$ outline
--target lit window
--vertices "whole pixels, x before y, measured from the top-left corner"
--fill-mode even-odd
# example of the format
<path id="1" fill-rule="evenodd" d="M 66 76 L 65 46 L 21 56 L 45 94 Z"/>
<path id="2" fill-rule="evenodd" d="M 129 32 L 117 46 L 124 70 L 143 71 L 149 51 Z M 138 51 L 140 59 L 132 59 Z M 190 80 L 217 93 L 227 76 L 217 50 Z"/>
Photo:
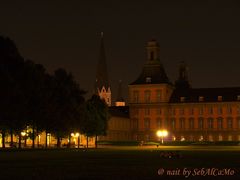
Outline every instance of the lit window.
<path id="1" fill-rule="evenodd" d="M 208 120 L 208 127 L 209 129 L 213 129 L 213 120 L 214 119 L 210 118 Z"/>
<path id="2" fill-rule="evenodd" d="M 204 127 L 204 119 L 203 118 L 199 118 L 198 121 L 198 127 L 199 129 L 203 129 Z"/>
<path id="3" fill-rule="evenodd" d="M 208 138 L 209 141 L 213 141 L 213 136 L 211 135 L 209 135 Z"/>
<path id="4" fill-rule="evenodd" d="M 161 93 L 162 95 L 161 90 L 157 90 L 156 92 L 157 98 L 157 102 L 161 102 Z"/>
<path id="5" fill-rule="evenodd" d="M 144 125 L 145 129 L 149 129 L 150 127 L 150 119 L 144 119 Z"/>
<path id="6" fill-rule="evenodd" d="M 223 136 L 221 135 L 218 136 L 219 141 L 222 141 L 223 140 Z"/>
<path id="7" fill-rule="evenodd" d="M 238 101 L 240 101 L 240 95 L 238 95 L 237 98 Z"/>
<path id="8" fill-rule="evenodd" d="M 218 122 L 217 123 L 218 129 L 222 129 L 223 127 L 223 119 L 222 118 L 218 118 Z"/>
<path id="9" fill-rule="evenodd" d="M 232 107 L 230 106 L 228 106 L 227 110 L 228 114 L 232 114 Z"/>
<path id="10" fill-rule="evenodd" d="M 194 120 L 195 119 L 191 118 L 189 120 L 189 127 L 190 129 L 194 129 Z"/>
<path id="11" fill-rule="evenodd" d="M 146 83 L 151 83 L 151 77 L 146 77 Z"/>
<path id="12" fill-rule="evenodd" d="M 185 102 L 185 97 L 180 97 L 180 102 Z"/>
<path id="13" fill-rule="evenodd" d="M 185 112 L 183 108 L 181 108 L 180 111 L 180 115 L 184 115 Z"/>
<path id="14" fill-rule="evenodd" d="M 174 129 L 176 128 L 176 121 L 173 117 L 173 119 L 171 119 L 171 128 Z"/>
<path id="15" fill-rule="evenodd" d="M 184 129 L 185 127 L 185 120 L 186 119 L 182 118 L 180 120 L 180 129 Z"/>
<path id="16" fill-rule="evenodd" d="M 139 92 L 137 91 L 133 91 L 133 102 L 137 103 L 139 99 Z"/>
<path id="17" fill-rule="evenodd" d="M 208 112 L 211 116 L 213 113 L 213 108 L 211 107 L 208 108 Z"/>
<path id="18" fill-rule="evenodd" d="M 204 101 L 204 97 L 203 96 L 199 96 L 199 100 L 200 102 Z"/>
<path id="19" fill-rule="evenodd" d="M 156 123 L 157 123 L 157 127 L 158 129 L 162 128 L 162 120 L 159 118 L 157 118 Z"/>
<path id="20" fill-rule="evenodd" d="M 218 96 L 218 101 L 222 101 L 222 96 Z"/>
<path id="21" fill-rule="evenodd" d="M 203 115 L 203 108 L 201 106 L 199 109 L 199 115 Z"/>
<path id="22" fill-rule="evenodd" d="M 194 114 L 194 108 L 190 108 L 189 110 L 189 114 L 192 115 Z"/>
<path id="23" fill-rule="evenodd" d="M 227 128 L 230 129 L 232 128 L 233 124 L 233 119 L 232 118 L 228 118 L 227 121 Z"/>
<path id="24" fill-rule="evenodd" d="M 148 90 L 144 92 L 144 98 L 146 103 L 149 103 L 150 101 L 150 91 Z"/>
<path id="25" fill-rule="evenodd" d="M 220 116 L 223 112 L 222 107 L 218 107 L 218 113 Z"/>

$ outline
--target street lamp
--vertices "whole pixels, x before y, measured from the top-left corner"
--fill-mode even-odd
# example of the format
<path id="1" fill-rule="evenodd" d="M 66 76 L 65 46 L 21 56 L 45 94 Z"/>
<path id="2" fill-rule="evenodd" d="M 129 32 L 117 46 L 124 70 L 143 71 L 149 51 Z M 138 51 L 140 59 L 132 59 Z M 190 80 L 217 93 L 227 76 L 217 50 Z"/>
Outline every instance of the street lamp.
<path id="1" fill-rule="evenodd" d="M 23 131 L 22 133 L 21 131 L 21 135 L 24 139 L 24 145 L 26 148 L 27 140 L 27 136 L 28 134 L 27 133 Z"/>
<path id="2" fill-rule="evenodd" d="M 161 141 L 163 145 L 164 139 L 164 137 L 168 136 L 168 131 L 166 130 L 158 130 L 157 133 L 156 133 L 159 138 L 161 137 Z"/>
<path id="3" fill-rule="evenodd" d="M 78 141 L 77 145 L 79 149 L 80 145 L 80 134 L 78 133 L 73 134 L 75 133 L 71 133 L 72 138 L 73 136 L 75 141 L 76 139 L 75 138 L 78 138 L 77 139 L 77 143 Z"/>

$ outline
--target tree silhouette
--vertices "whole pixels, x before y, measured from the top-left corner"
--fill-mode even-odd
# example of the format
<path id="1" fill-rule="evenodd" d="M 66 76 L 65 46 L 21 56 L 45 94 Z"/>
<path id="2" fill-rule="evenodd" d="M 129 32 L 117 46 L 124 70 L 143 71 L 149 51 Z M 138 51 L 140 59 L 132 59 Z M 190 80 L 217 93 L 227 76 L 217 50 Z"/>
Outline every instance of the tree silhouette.
<path id="1" fill-rule="evenodd" d="M 97 148 L 97 136 L 100 135 L 106 135 L 107 125 L 108 119 L 109 121 L 109 116 L 108 107 L 104 100 L 102 100 L 98 95 L 94 95 L 86 102 L 85 109 L 85 116 L 84 120 L 82 124 L 82 130 L 87 137 L 87 147 L 88 145 L 88 137 L 96 136 L 95 137 L 95 144 Z"/>

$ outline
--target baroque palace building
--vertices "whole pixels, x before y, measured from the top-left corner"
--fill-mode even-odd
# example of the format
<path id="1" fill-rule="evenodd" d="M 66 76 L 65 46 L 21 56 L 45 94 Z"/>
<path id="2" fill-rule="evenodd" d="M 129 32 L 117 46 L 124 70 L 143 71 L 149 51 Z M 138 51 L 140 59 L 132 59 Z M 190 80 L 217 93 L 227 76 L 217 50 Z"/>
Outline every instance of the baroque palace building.
<path id="1" fill-rule="evenodd" d="M 148 141 L 157 140 L 156 131 L 160 129 L 165 129 L 170 133 L 166 139 L 173 141 L 240 141 L 240 87 L 220 88 L 192 88 L 189 83 L 188 78 L 187 66 L 182 61 L 179 70 L 179 76 L 177 81 L 173 85 L 169 80 L 160 59 L 160 53 L 159 44 L 154 40 L 152 40 L 147 43 L 147 59 L 142 71 L 142 72 L 136 80 L 129 85 L 129 111 L 131 138 L 133 140 Z"/>

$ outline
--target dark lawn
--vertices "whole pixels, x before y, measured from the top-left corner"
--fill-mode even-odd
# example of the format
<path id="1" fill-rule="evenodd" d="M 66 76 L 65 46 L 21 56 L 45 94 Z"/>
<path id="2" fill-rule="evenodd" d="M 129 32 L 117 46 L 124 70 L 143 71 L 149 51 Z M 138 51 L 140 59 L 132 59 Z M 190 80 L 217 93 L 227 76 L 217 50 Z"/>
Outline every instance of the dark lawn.
<path id="1" fill-rule="evenodd" d="M 165 175 L 168 168 L 179 168 L 182 175 L 182 168 L 187 168 L 192 171 L 196 168 L 234 168 L 236 174 L 238 175 L 233 177 L 236 179 L 240 179 L 240 147 L 161 147 L 157 148 L 131 147 L 119 147 L 117 148 L 110 148 L 90 149 L 86 151 L 74 149 L 31 150 L 19 151 L 0 151 L 0 179 L 98 179 L 150 179 L 168 179 L 174 177 L 185 179 L 192 179 L 193 177 L 184 178 L 184 176 L 167 176 L 158 176 L 158 169 L 163 168 L 165 169 Z M 160 151 L 174 151 L 176 150 L 180 150 L 183 157 L 175 159 L 163 158 L 160 157 Z M 214 177 L 212 176 L 197 176 L 201 179 L 222 179 L 221 176 Z M 231 176 L 224 176 L 228 179 Z"/>

